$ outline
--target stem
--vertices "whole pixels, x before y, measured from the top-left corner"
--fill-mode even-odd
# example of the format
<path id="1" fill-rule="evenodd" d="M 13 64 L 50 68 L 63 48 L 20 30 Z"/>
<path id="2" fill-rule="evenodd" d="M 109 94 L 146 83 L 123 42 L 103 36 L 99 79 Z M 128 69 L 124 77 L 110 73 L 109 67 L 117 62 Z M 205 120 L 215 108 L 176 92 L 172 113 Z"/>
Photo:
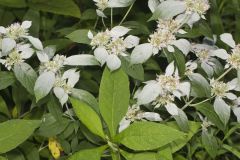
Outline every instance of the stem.
<path id="1" fill-rule="evenodd" d="M 65 105 L 69 114 L 68 114 L 71 119 L 71 120 L 75 121 L 75 120 L 72 116 L 71 114 L 68 106 L 66 102 L 66 105 Z"/>
<path id="2" fill-rule="evenodd" d="M 190 106 L 196 106 L 203 103 L 208 101 L 215 97 L 216 96 L 213 96 L 209 98 L 200 102 L 193 104 L 188 105 Z"/>
<path id="3" fill-rule="evenodd" d="M 98 23 L 99 18 L 98 16 L 94 25 L 94 28 L 95 30 Z"/>
<path id="4" fill-rule="evenodd" d="M 122 24 L 130 12 L 134 4 L 134 1 L 127 11 L 125 15 L 119 24 L 120 26 Z"/>
<path id="5" fill-rule="evenodd" d="M 234 68 L 230 67 L 229 69 L 225 71 L 222 75 L 217 78 L 216 81 L 220 80 L 222 78 Z"/>
<path id="6" fill-rule="evenodd" d="M 104 18 L 102 16 L 102 22 L 104 27 L 107 28 L 104 21 Z"/>
<path id="7" fill-rule="evenodd" d="M 111 29 L 113 26 L 113 9 L 111 7 Z"/>

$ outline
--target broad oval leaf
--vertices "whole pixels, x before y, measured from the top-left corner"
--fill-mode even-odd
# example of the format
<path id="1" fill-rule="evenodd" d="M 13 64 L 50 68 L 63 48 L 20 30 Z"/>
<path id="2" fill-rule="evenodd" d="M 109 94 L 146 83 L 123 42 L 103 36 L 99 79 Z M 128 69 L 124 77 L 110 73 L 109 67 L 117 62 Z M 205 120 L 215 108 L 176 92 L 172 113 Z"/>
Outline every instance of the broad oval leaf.
<path id="1" fill-rule="evenodd" d="M 99 63 L 93 55 L 83 54 L 79 55 L 75 55 L 71 56 L 66 59 L 66 65 L 75 66 L 86 66 L 99 65 Z"/>
<path id="2" fill-rule="evenodd" d="M 9 7 L 18 8 L 22 8 L 26 7 L 26 1 L 24 0 L 0 0 L 0 5 L 6 6 Z"/>
<path id="3" fill-rule="evenodd" d="M 105 134 L 104 134 L 102 125 L 101 120 L 95 111 L 89 106 L 85 103 L 79 100 L 72 98 L 71 97 L 71 102 L 73 106 L 75 112 L 78 117 L 82 122 L 90 131 L 99 136 L 105 139 Z"/>
<path id="4" fill-rule="evenodd" d="M 71 16 L 75 17 L 80 18 L 80 10 L 78 6 L 77 6 L 73 0 L 67 0 L 69 1 L 63 0 L 57 0 L 59 1 L 53 0 L 32 0 L 28 2 L 30 3 L 29 4 L 30 8 L 47 12 L 63 15 Z"/>
<path id="5" fill-rule="evenodd" d="M 9 151 L 15 148 L 30 137 L 36 128 L 40 125 L 40 121 L 36 120 L 12 120 L 1 123 L 0 124 L 0 147 L 0 153 L 4 153 Z"/>
<path id="6" fill-rule="evenodd" d="M 130 62 L 133 64 L 138 64 L 146 62 L 151 56 L 153 53 L 153 48 L 151 44 L 149 43 L 143 43 L 145 44 L 141 44 L 135 47 L 132 52 L 130 59 Z"/>
<path id="7" fill-rule="evenodd" d="M 67 38 L 74 42 L 84 44 L 90 44 L 91 40 L 88 38 L 88 34 L 89 30 L 85 29 L 79 29 L 81 30 L 76 30 L 66 36 Z"/>
<path id="8" fill-rule="evenodd" d="M 179 139 L 184 137 L 184 133 L 177 130 L 171 127 L 161 124 L 150 122 L 135 122 L 122 132 L 118 135 L 116 136 L 115 140 L 120 143 L 131 149 L 138 151 L 141 150 L 151 150 L 159 148 L 172 142 L 177 139 Z"/>
<path id="9" fill-rule="evenodd" d="M 13 84 L 15 81 L 16 80 L 13 73 L 11 72 L 0 72 L 0 90 L 4 89 Z"/>
<path id="10" fill-rule="evenodd" d="M 47 95 L 51 90 L 55 82 L 55 74 L 53 72 L 49 71 L 50 72 L 45 72 L 40 75 L 36 81 L 34 88 L 34 91 L 37 102 L 38 101 Z"/>
<path id="11" fill-rule="evenodd" d="M 68 158 L 68 160 L 100 160 L 101 158 L 102 153 L 107 147 L 108 146 L 104 146 L 100 147 L 91 149 L 82 150 L 78 152 L 77 152 Z"/>
<path id="12" fill-rule="evenodd" d="M 126 152 L 122 150 L 120 151 L 121 153 L 124 157 L 125 158 L 127 159 L 125 160 L 158 160 L 157 155 L 157 153 L 151 152 L 135 153 L 137 154 L 131 153 Z"/>
<path id="13" fill-rule="evenodd" d="M 161 18 L 162 19 L 169 19 L 179 14 L 184 12 L 186 9 L 185 2 L 177 0 L 175 1 L 176 0 L 172 0 L 168 1 L 165 1 L 159 4 L 158 6 L 153 13 L 153 15 L 150 20 L 153 20 Z"/>
<path id="14" fill-rule="evenodd" d="M 102 114 L 103 118 L 107 124 L 109 130 L 112 137 L 116 134 L 117 129 L 120 122 L 125 115 L 128 109 L 128 107 L 130 96 L 129 85 L 128 76 L 120 69 L 116 71 L 112 72 L 111 73 L 107 67 L 106 67 L 103 74 L 100 87 L 99 100 L 100 113 Z"/>
<path id="15" fill-rule="evenodd" d="M 34 93 L 34 85 L 37 78 L 37 74 L 36 73 L 31 66 L 26 63 L 20 63 L 15 65 L 14 66 L 14 73 L 16 77 L 17 80 L 26 88 L 29 93 L 33 95 Z"/>

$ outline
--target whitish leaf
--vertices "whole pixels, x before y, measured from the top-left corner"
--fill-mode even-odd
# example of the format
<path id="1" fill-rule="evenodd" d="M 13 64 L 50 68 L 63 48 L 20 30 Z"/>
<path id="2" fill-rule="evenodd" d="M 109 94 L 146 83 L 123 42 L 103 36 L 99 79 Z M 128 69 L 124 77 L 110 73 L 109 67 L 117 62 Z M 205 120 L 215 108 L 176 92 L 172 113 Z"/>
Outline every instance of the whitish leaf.
<path id="1" fill-rule="evenodd" d="M 107 59 L 106 63 L 107 63 L 108 68 L 112 71 L 119 69 L 121 66 L 121 61 L 117 55 L 112 54 L 108 56 Z"/>
<path id="2" fill-rule="evenodd" d="M 8 54 L 8 52 L 10 52 L 16 45 L 16 44 L 15 40 L 14 40 L 10 38 L 6 38 L 2 39 L 2 41 L 1 45 L 3 46 L 1 46 L 2 52 L 2 56 L 4 56 Z"/>
<path id="3" fill-rule="evenodd" d="M 15 81 L 16 80 L 13 73 L 11 72 L 0 72 L 0 90 L 4 89 L 13 84 Z"/>
<path id="4" fill-rule="evenodd" d="M 93 133 L 105 139 L 105 133 L 104 135 L 102 124 L 100 119 L 96 112 L 89 106 L 85 103 L 76 99 L 71 98 L 71 102 L 73 106 L 75 112 L 78 117 L 87 128 Z"/>
<path id="5" fill-rule="evenodd" d="M 36 128 L 39 126 L 40 122 L 41 121 L 33 120 L 11 120 L 1 123 L 0 124 L 0 145 L 0 153 L 4 153 L 9 151 L 15 148 L 30 137 Z"/>
<path id="6" fill-rule="evenodd" d="M 233 36 L 229 33 L 223 33 L 225 34 L 221 34 L 220 37 L 221 41 L 222 41 L 231 47 L 234 48 L 235 46 L 236 45 L 234 39 L 233 41 Z"/>
<path id="7" fill-rule="evenodd" d="M 157 7 L 160 3 L 160 1 L 158 0 L 148 0 L 148 6 L 152 13 L 153 12 L 154 12 Z"/>
<path id="8" fill-rule="evenodd" d="M 179 14 L 184 12 L 186 9 L 185 2 L 176 0 L 177 1 L 165 1 L 161 3 L 158 6 L 153 13 L 153 15 L 150 20 L 153 20 L 161 18 L 162 19 L 170 19 L 175 16 Z"/>
<path id="9" fill-rule="evenodd" d="M 27 91 L 33 95 L 34 95 L 34 85 L 37 78 L 37 74 L 36 73 L 31 66 L 26 63 L 18 63 L 20 64 L 15 64 L 14 67 L 14 73 L 16 77 L 16 78 L 27 90 Z"/>
<path id="10" fill-rule="evenodd" d="M 70 157 L 68 160 L 100 160 L 101 158 L 102 153 L 107 147 L 105 146 L 100 147 L 91 149 L 82 150 L 78 152 L 77 152 L 71 156 Z"/>
<path id="11" fill-rule="evenodd" d="M 144 43 L 146 44 L 141 44 L 135 47 L 132 52 L 130 59 L 130 62 L 133 64 L 137 64 L 146 62 L 151 56 L 153 53 L 153 48 L 151 44 L 149 43 Z"/>
<path id="12" fill-rule="evenodd" d="M 116 133 L 119 123 L 125 115 L 128 109 L 129 100 L 130 96 L 129 85 L 128 76 L 120 69 L 116 71 L 112 72 L 109 71 L 109 69 L 105 68 L 102 78 L 100 88 L 99 99 L 99 103 L 100 111 L 109 129 L 111 136 L 113 137 Z"/>
<path id="13" fill-rule="evenodd" d="M 53 72 L 49 71 L 50 72 L 45 72 L 40 75 L 36 81 L 34 88 L 34 91 L 37 102 L 38 101 L 47 95 L 51 90 L 55 82 L 55 74 Z"/>
<path id="14" fill-rule="evenodd" d="M 222 98 L 218 97 L 217 97 L 214 102 L 214 109 L 215 111 L 218 115 L 221 120 L 225 125 L 227 124 L 230 117 L 231 107 L 228 105 L 226 103 Z"/>
<path id="15" fill-rule="evenodd" d="M 168 144 L 172 142 L 177 139 L 182 138 L 184 137 L 184 133 L 174 129 L 165 125 L 151 122 L 135 122 L 126 129 L 116 136 L 115 140 L 120 143 L 131 149 L 138 151 L 141 150 L 153 150 Z"/>
<path id="16" fill-rule="evenodd" d="M 109 0 L 109 7 L 111 8 L 126 7 L 132 4 L 135 0 Z"/>
<path id="17" fill-rule="evenodd" d="M 93 55 L 83 54 L 79 55 L 75 55 L 71 56 L 66 59 L 66 65 L 77 66 L 86 66 L 99 65 L 99 63 Z"/>
<path id="18" fill-rule="evenodd" d="M 210 86 L 207 80 L 201 75 L 197 73 L 194 73 L 188 76 L 191 81 L 191 94 L 192 96 L 201 97 L 210 97 L 211 95 Z"/>
<path id="19" fill-rule="evenodd" d="M 41 41 L 37 38 L 31 36 L 27 36 L 27 37 L 30 42 L 35 48 L 39 50 L 43 50 L 43 46 Z"/>
<path id="20" fill-rule="evenodd" d="M 56 3 L 56 0 L 31 0 L 29 3 L 30 8 L 47 12 L 63 15 L 71 16 L 75 17 L 80 18 L 80 11 L 79 7 L 75 4 L 73 0 L 67 0 L 69 1 L 63 0 L 58 0 Z"/>

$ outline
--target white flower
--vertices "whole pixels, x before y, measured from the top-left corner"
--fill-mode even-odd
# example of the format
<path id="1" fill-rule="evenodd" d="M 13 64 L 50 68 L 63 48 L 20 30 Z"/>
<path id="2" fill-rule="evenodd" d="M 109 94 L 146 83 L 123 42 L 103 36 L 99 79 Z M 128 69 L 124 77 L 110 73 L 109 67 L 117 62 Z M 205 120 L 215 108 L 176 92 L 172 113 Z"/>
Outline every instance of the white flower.
<path id="1" fill-rule="evenodd" d="M 121 61 L 118 56 L 127 56 L 127 49 L 135 47 L 139 42 L 139 38 L 135 36 L 130 35 L 125 38 L 123 36 L 127 34 L 128 33 L 130 29 L 127 28 L 122 26 L 117 26 L 109 30 L 111 31 L 107 30 L 104 32 L 100 32 L 94 36 L 91 32 L 88 33 L 88 37 L 92 40 L 91 41 L 90 45 L 93 47 L 94 51 L 94 55 L 99 62 L 103 65 L 106 63 L 108 67 L 111 71 L 117 70 L 121 65 Z"/>
<path id="2" fill-rule="evenodd" d="M 127 128 L 132 122 L 137 121 L 145 120 L 152 121 L 162 121 L 162 120 L 159 114 L 154 112 L 146 112 L 140 109 L 141 108 L 137 105 L 132 105 L 134 106 L 129 107 L 127 112 L 125 116 L 121 121 L 119 125 L 119 132 L 120 132 Z"/>
<path id="3" fill-rule="evenodd" d="M 16 44 L 16 46 L 8 52 L 3 55 L 0 55 L 0 63 L 1 63 L 9 70 L 13 69 L 12 68 L 15 64 L 24 62 L 24 61 L 32 56 L 34 52 L 34 50 L 32 49 L 30 44 Z"/>
<path id="4" fill-rule="evenodd" d="M 217 57 L 221 59 L 226 60 L 229 56 L 225 50 L 223 49 L 219 49 L 215 46 L 211 46 L 206 44 L 192 44 L 191 49 L 192 52 L 197 56 L 202 68 L 203 68 L 208 75 L 211 76 L 213 75 L 215 66 L 215 61 L 217 61 L 218 60 L 214 57 Z"/>
<path id="5" fill-rule="evenodd" d="M 185 75 L 189 76 L 189 75 L 193 74 L 195 69 L 197 69 L 197 63 L 190 61 L 189 61 L 185 64 L 186 67 L 185 71 Z"/>
<path id="6" fill-rule="evenodd" d="M 201 16 L 203 16 L 210 7 L 208 0 L 184 0 L 186 5 L 186 13 L 189 14 L 197 13 L 198 14 Z"/>
<path id="7" fill-rule="evenodd" d="M 68 99 L 68 95 L 72 93 L 71 92 L 76 83 L 79 81 L 80 76 L 79 72 L 76 72 L 76 69 L 68 69 L 70 70 L 65 71 L 61 77 L 57 77 L 55 81 L 54 87 L 53 89 L 54 93 L 59 100 L 62 105 L 66 103 Z"/>
<path id="8" fill-rule="evenodd" d="M 163 75 L 159 75 L 156 80 L 152 80 L 144 83 L 146 83 L 146 84 L 141 91 L 140 90 L 136 96 L 139 105 L 142 104 L 147 104 L 153 102 L 152 104 L 156 107 L 162 106 L 162 105 L 166 107 L 170 114 L 175 115 L 173 114 L 177 114 L 178 111 L 176 106 L 173 102 L 175 97 L 179 98 L 179 99 L 183 96 L 189 96 L 190 90 L 190 83 L 188 82 L 181 82 L 176 69 L 175 71 L 174 62 L 170 63 L 166 69 L 166 73 Z"/>
<path id="9" fill-rule="evenodd" d="M 18 23 L 11 24 L 10 26 L 6 28 L 2 27 L 0 27 L 0 33 L 4 35 L 9 38 L 16 39 L 24 37 L 24 36 L 28 36 L 29 32 L 28 34 L 29 27 L 30 28 L 32 23 L 30 22 L 32 21 L 23 21 L 22 24 Z"/>
<path id="10" fill-rule="evenodd" d="M 108 2 L 109 4 L 109 0 L 94 0 L 95 3 L 98 8 L 98 9 L 102 11 L 106 9 L 109 5 Z"/>

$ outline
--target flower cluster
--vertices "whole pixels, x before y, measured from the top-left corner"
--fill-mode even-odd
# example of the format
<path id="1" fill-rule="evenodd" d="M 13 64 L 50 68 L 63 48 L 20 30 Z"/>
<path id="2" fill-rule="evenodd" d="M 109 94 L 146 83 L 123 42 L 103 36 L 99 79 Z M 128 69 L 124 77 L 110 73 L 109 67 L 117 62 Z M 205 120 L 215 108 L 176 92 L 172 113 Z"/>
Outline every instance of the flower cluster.
<path id="1" fill-rule="evenodd" d="M 97 60 L 103 65 L 106 63 L 109 69 L 113 71 L 121 67 L 121 62 L 120 57 L 123 56 L 127 56 L 127 49 L 129 49 L 135 47 L 139 42 L 139 38 L 135 36 L 130 35 L 125 38 L 122 36 L 124 36 L 131 30 L 127 28 L 122 26 L 117 26 L 109 30 L 111 31 L 107 30 L 104 32 L 100 32 L 93 36 L 93 34 L 89 31 L 88 37 L 92 40 L 90 44 L 93 48 L 94 50 L 94 54 Z"/>

